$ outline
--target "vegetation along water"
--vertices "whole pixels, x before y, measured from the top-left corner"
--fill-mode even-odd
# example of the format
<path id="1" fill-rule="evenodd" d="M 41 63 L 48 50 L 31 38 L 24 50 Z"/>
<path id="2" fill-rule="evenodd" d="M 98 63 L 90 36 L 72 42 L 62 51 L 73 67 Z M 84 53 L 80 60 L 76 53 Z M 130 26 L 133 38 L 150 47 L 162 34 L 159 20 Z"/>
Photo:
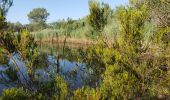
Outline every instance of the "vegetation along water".
<path id="1" fill-rule="evenodd" d="M 11 6 L 16 6 L 13 0 L 0 0 L 0 99 L 5 100 L 169 100 L 170 98 L 170 0 L 129 0 L 127 5 L 120 5 L 113 10 L 109 4 L 95 0 L 88 0 L 89 12 L 88 16 L 78 19 L 74 19 L 70 18 L 61 20 L 55 22 L 47 23 L 50 14 L 46 8 L 35 8 L 27 15 L 30 22 L 29 24 L 25 24 L 8 22 L 6 17 L 12 8 Z"/>

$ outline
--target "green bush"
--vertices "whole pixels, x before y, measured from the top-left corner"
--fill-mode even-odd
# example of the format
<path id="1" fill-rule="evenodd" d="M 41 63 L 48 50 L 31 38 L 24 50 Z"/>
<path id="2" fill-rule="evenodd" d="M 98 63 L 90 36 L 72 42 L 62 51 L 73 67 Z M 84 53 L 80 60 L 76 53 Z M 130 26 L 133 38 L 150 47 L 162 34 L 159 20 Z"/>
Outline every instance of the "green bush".
<path id="1" fill-rule="evenodd" d="M 57 76 L 55 80 L 55 88 L 56 90 L 54 94 L 54 97 L 57 99 L 63 100 L 68 98 L 69 92 L 68 86 L 66 82 L 61 76 Z"/>
<path id="2" fill-rule="evenodd" d="M 23 88 L 19 88 L 15 87 L 17 88 L 12 88 L 4 90 L 1 97 L 2 100 L 22 100 L 20 99 L 25 100 L 30 100 L 31 98 L 31 96 L 29 92 L 24 90 Z"/>
<path id="3" fill-rule="evenodd" d="M 101 99 L 100 94 L 100 93 L 99 89 L 92 89 L 94 88 L 90 89 L 89 87 L 83 87 L 80 89 L 78 89 L 74 91 L 74 93 L 73 97 L 70 98 L 73 100 L 100 100 Z"/>

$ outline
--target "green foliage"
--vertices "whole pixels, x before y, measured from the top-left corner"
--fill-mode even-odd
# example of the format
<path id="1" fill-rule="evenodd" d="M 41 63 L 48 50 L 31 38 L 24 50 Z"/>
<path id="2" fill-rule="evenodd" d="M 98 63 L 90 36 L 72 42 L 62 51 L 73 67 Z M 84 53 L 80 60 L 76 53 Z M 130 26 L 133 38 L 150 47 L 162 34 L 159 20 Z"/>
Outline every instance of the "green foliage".
<path id="1" fill-rule="evenodd" d="M 170 37 L 169 39 L 170 31 L 170 27 L 165 27 L 167 28 L 158 28 L 157 34 L 156 35 L 154 39 L 156 43 L 161 43 L 161 44 L 164 48 L 164 49 L 168 47 L 169 47 L 170 43 Z"/>
<path id="2" fill-rule="evenodd" d="M 54 97 L 57 99 L 64 100 L 62 99 L 67 99 L 68 94 L 69 96 L 68 86 L 66 82 L 62 77 L 58 75 L 55 80 L 55 86 L 56 92 L 54 93 Z"/>
<path id="3" fill-rule="evenodd" d="M 22 31 L 16 34 L 14 34 L 10 32 L 4 32 L 1 36 L 0 34 L 0 39 L 1 39 L 3 44 L 3 48 L 7 50 L 10 53 L 19 52 L 23 59 L 24 59 L 28 58 L 29 60 L 29 58 L 34 52 L 36 48 L 36 41 L 35 43 L 34 39 L 27 30 L 22 30 Z"/>
<path id="4" fill-rule="evenodd" d="M 3 13 L 6 14 L 11 6 L 12 6 L 13 2 L 13 0 L 1 0 L 0 3 L 0 9 L 2 9 Z"/>
<path id="5" fill-rule="evenodd" d="M 49 66 L 48 55 L 45 53 L 42 53 L 38 54 L 38 55 L 33 57 L 34 61 L 33 59 L 33 66 L 36 68 L 45 68 Z"/>
<path id="6" fill-rule="evenodd" d="M 16 51 L 17 50 L 16 41 L 17 40 L 14 34 L 12 34 L 9 32 L 3 32 L 0 36 L 0 38 L 2 42 L 2 47 L 10 53 L 12 53 Z"/>
<path id="7" fill-rule="evenodd" d="M 108 99 L 154 99 L 159 98 L 160 95 L 169 95 L 169 86 L 164 84 L 165 80 L 168 84 L 169 79 L 168 77 L 169 75 L 167 69 L 169 66 L 169 56 L 164 57 L 165 51 L 168 56 L 170 54 L 166 52 L 170 49 L 165 49 L 161 48 L 164 53 L 153 52 L 153 47 L 143 47 L 145 39 L 144 40 L 146 25 L 149 21 L 149 16 L 150 12 L 147 11 L 147 5 L 144 4 L 137 8 L 130 7 L 121 7 L 117 9 L 116 17 L 119 23 L 119 35 L 110 47 L 102 43 L 96 46 L 87 53 L 87 62 L 91 62 L 92 67 L 91 65 L 90 69 L 92 70 L 94 76 L 99 75 L 98 80 L 102 79 L 100 90 L 101 98 Z M 161 44 L 169 44 L 169 40 L 168 36 L 169 32 L 169 28 L 163 29 L 153 32 L 158 35 L 160 41 L 165 41 Z M 169 48 L 169 45 L 166 45 L 166 48 Z M 153 42 L 152 39 L 148 41 Z M 97 73 L 99 72 L 105 72 L 103 73 Z M 101 71 L 101 69 L 105 69 Z"/>
<path id="8" fill-rule="evenodd" d="M 82 87 L 81 89 L 78 89 L 74 91 L 74 96 L 70 99 L 75 100 L 100 100 L 100 94 L 99 89 L 92 89 L 94 88 L 90 89 L 89 87 L 84 88 L 86 87 Z"/>
<path id="9" fill-rule="evenodd" d="M 6 29 L 6 24 L 5 20 L 6 20 L 2 9 L 0 9 L 0 34 L 1 36 L 4 29 L 5 27 Z"/>
<path id="10" fill-rule="evenodd" d="M 53 98 L 63 100 L 63 99 L 67 99 L 67 98 L 69 94 L 68 87 L 66 82 L 60 75 L 56 75 L 58 76 L 54 77 L 54 80 L 52 77 L 52 80 L 47 82 L 43 82 L 38 85 L 38 89 L 37 94 L 42 95 L 41 98 L 47 99 L 48 98 Z"/>
<path id="11" fill-rule="evenodd" d="M 8 58 L 5 51 L 1 46 L 0 49 L 0 64 L 4 64 L 8 63 Z"/>
<path id="12" fill-rule="evenodd" d="M 90 15 L 88 17 L 88 23 L 92 26 L 94 30 L 98 32 L 102 32 L 106 24 L 107 24 L 108 18 L 110 14 L 110 9 L 109 5 L 103 3 L 101 6 L 100 3 L 96 1 L 90 0 L 89 3 Z"/>
<path id="13" fill-rule="evenodd" d="M 15 32 L 19 32 L 23 29 L 23 25 L 19 22 L 15 23 L 12 23 L 8 22 L 7 25 L 9 31 Z"/>
<path id="14" fill-rule="evenodd" d="M 89 39 L 94 39 L 99 35 L 97 31 L 96 33 L 96 30 L 95 30 L 89 25 L 87 21 L 88 19 L 88 17 L 86 17 L 81 19 L 75 20 L 74 20 L 70 18 L 69 18 L 66 20 L 59 20 L 59 21 L 48 24 L 48 28 L 46 29 L 41 30 L 36 32 L 32 32 L 33 35 L 35 36 L 36 40 L 42 41 L 46 41 L 55 39 L 59 37 L 64 37 L 66 36 L 72 38 L 78 38 L 87 39 L 91 38 Z M 109 5 L 102 3 L 101 5 L 103 8 L 103 12 L 104 10 L 103 16 L 105 16 L 106 21 L 110 24 L 105 27 L 107 30 L 108 26 L 110 28 L 112 28 L 113 23 L 115 23 L 116 22 L 112 21 L 111 17 L 111 13 L 112 11 L 110 7 L 109 6 Z M 112 32 L 113 34 L 112 30 L 108 30 L 107 33 L 109 37 L 111 35 L 108 33 Z M 32 29 L 28 28 L 28 29 L 32 31 Z"/>
<path id="15" fill-rule="evenodd" d="M 141 45 L 143 37 L 143 33 L 142 29 L 144 28 L 145 22 L 147 18 L 147 13 L 145 5 L 144 5 L 139 9 L 141 10 L 137 10 L 129 7 L 128 9 L 124 8 L 119 8 L 118 11 L 117 17 L 120 23 L 120 27 L 121 33 L 120 33 L 122 37 L 122 40 L 124 40 L 124 43 L 128 43 L 126 44 L 131 45 L 140 46 L 141 48 Z"/>
<path id="16" fill-rule="evenodd" d="M 5 49 L 8 48 L 8 50 L 10 46 L 9 45 L 7 45 L 11 43 L 6 44 L 4 43 L 8 43 L 4 41 L 4 34 L 7 34 L 4 32 L 7 26 L 5 20 L 6 22 L 5 14 L 11 5 L 12 4 L 12 0 L 2 0 L 0 3 L 0 63 L 3 64 L 7 63 L 8 59 L 7 55 L 5 54 L 7 53 Z M 6 48 L 4 48 L 4 45 L 6 45 Z M 12 48 L 11 48 L 9 49 L 14 49 Z M 9 38 L 11 38 L 10 36 Z"/>
<path id="17" fill-rule="evenodd" d="M 30 100 L 31 96 L 29 93 L 29 92 L 26 91 L 22 88 L 10 88 L 12 89 L 7 89 L 3 91 L 1 99 L 4 100 L 20 100 L 21 99 L 26 100 Z"/>
<path id="18" fill-rule="evenodd" d="M 32 96 L 33 98 L 40 99 L 66 99 L 81 100 L 118 99 L 160 99 L 161 95 L 165 99 L 169 99 L 170 91 L 170 51 L 170 44 L 169 12 L 169 2 L 166 0 L 130 0 L 130 5 L 125 7 L 121 6 L 116 9 L 114 19 L 111 14 L 111 10 L 108 4 L 101 4 L 95 1 L 89 1 L 90 14 L 87 18 L 89 24 L 92 26 L 93 30 L 91 30 L 84 20 L 73 20 L 69 18 L 65 21 L 58 22 L 53 25 L 49 26 L 52 29 L 41 31 L 39 34 L 33 33 L 37 38 L 41 39 L 49 37 L 51 38 L 65 35 L 71 37 L 80 35 L 77 34 L 84 34 L 82 36 L 89 36 L 90 31 L 107 32 L 110 34 L 115 34 L 112 41 L 107 42 L 107 39 L 99 38 L 101 39 L 98 43 L 87 49 L 87 52 L 81 52 L 82 55 L 74 59 L 80 60 L 79 57 L 83 58 L 81 62 L 86 63 L 86 70 L 88 74 L 88 78 L 84 79 L 87 87 L 83 87 L 72 92 L 68 86 L 69 85 L 60 74 L 50 75 L 50 80 L 45 82 L 39 82 L 34 74 L 37 66 L 48 66 L 47 55 L 38 53 L 34 39 L 27 30 L 23 30 L 17 34 L 12 34 L 9 32 L 4 31 L 5 19 L 3 12 L 0 17 L 0 28 L 3 34 L 4 35 L 0 35 L 1 54 L 3 53 L 5 48 L 10 53 L 19 52 L 24 61 L 27 61 L 27 68 L 28 68 L 32 86 L 18 89 L 16 88 L 8 89 L 3 92 L 2 99 L 18 99 L 23 98 L 27 99 L 31 97 L 27 90 L 31 90 L 28 88 L 36 87 L 37 91 Z M 41 23 L 41 22 L 45 23 L 46 19 L 49 15 L 45 9 L 42 11 L 34 11 L 29 15 L 34 22 Z M 13 79 L 16 80 L 15 71 L 11 72 L 7 70 L 7 74 Z M 44 19 L 38 18 L 37 13 L 45 14 Z M 18 86 L 23 87 L 22 85 L 18 84 Z M 148 39 L 144 38 L 148 35 Z M 113 23 L 117 25 L 112 26 Z"/>
<path id="19" fill-rule="evenodd" d="M 41 22 L 45 22 L 46 21 L 48 16 L 49 16 L 49 14 L 45 8 L 35 8 L 37 9 L 33 9 L 28 15 L 29 19 L 34 22 L 40 23 Z"/>
<path id="20" fill-rule="evenodd" d="M 42 41 L 50 41 L 54 40 L 52 39 L 57 40 L 57 38 L 64 38 L 66 34 L 66 32 L 64 28 L 58 29 L 53 29 L 47 28 L 49 29 L 45 29 L 40 31 L 35 32 L 31 32 L 31 34 L 36 38 L 34 39 L 41 42 Z M 89 28 L 90 27 L 82 27 L 84 28 L 80 28 L 72 30 L 69 31 L 68 36 L 72 38 L 76 38 L 87 39 L 88 33 L 89 33 L 91 32 Z"/>
<path id="21" fill-rule="evenodd" d="M 39 29 L 42 29 L 46 27 L 46 23 L 45 23 L 47 19 L 47 18 L 49 15 L 49 14 L 45 8 L 36 8 L 32 10 L 28 15 L 28 17 L 32 24 L 31 23 L 32 27 L 36 27 L 35 26 L 37 27 L 37 31 Z"/>
<path id="22" fill-rule="evenodd" d="M 42 41 L 40 40 L 45 40 L 52 39 L 54 36 L 54 38 L 58 36 L 63 36 L 64 34 L 63 30 L 59 30 L 49 29 L 45 29 L 40 31 L 35 32 L 31 32 L 31 33 L 35 38 L 37 40 Z"/>
<path id="23" fill-rule="evenodd" d="M 146 58 L 142 59 L 144 53 L 146 53 L 144 49 L 143 51 L 142 45 L 143 41 L 143 34 L 142 34 L 145 24 L 147 17 L 147 13 L 145 9 L 145 5 L 143 5 L 140 9 L 136 9 L 128 7 L 129 8 L 119 8 L 118 11 L 118 15 L 117 17 L 120 23 L 120 32 L 121 38 L 119 38 L 118 45 L 113 49 L 108 49 L 115 53 L 111 55 L 113 60 L 113 64 L 105 63 L 108 64 L 106 68 L 105 74 L 103 74 L 103 83 L 101 87 L 102 94 L 104 98 L 116 99 L 134 99 L 144 97 L 151 98 L 149 99 L 156 97 L 157 93 L 155 89 L 160 82 L 158 77 L 164 76 L 166 74 L 165 73 L 161 71 L 157 65 L 158 58 Z M 148 60 L 143 60 L 145 59 L 150 59 Z M 107 57 L 109 60 L 108 56 Z"/>
<path id="24" fill-rule="evenodd" d="M 36 49 L 36 45 L 37 46 L 35 41 L 34 40 L 34 39 L 31 35 L 27 30 L 23 30 L 19 33 L 18 34 L 17 39 L 19 40 L 17 41 L 18 43 L 17 42 L 18 47 L 18 51 L 21 55 L 23 59 L 27 59 L 26 58 L 30 59 L 30 56 L 34 54 Z"/>
<path id="25" fill-rule="evenodd" d="M 170 25 L 170 20 L 168 18 L 170 17 L 168 17 L 170 14 L 169 15 L 170 6 L 169 8 L 170 4 L 168 1 L 169 0 L 130 0 L 132 5 L 137 8 L 142 7 L 140 6 L 145 4 L 147 7 L 147 9 L 149 13 L 149 15 L 153 22 L 160 27 L 169 27 Z"/>

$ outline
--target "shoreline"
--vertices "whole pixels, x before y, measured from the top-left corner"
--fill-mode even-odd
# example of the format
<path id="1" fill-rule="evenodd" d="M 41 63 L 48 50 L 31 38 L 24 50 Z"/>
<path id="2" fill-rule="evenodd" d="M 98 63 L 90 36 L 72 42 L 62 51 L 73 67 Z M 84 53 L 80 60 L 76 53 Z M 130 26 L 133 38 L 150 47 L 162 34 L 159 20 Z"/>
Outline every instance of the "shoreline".
<path id="1" fill-rule="evenodd" d="M 39 39 L 35 40 L 39 43 L 61 43 L 65 44 L 63 43 L 69 44 L 67 43 L 72 44 L 77 44 L 81 45 L 79 44 L 86 45 L 90 45 L 95 44 L 95 41 L 94 40 L 86 39 L 70 38 L 65 38 L 67 39 L 63 38 L 48 38 L 44 39 L 40 40 L 42 39 Z"/>

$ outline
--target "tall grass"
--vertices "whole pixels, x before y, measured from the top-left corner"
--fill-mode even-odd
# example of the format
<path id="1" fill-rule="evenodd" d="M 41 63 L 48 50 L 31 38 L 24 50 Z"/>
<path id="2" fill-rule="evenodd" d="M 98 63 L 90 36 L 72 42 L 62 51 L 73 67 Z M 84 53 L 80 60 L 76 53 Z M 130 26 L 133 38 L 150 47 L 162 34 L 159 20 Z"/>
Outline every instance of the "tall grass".
<path id="1" fill-rule="evenodd" d="M 69 32 L 65 31 L 65 29 L 60 28 L 62 29 L 54 29 L 50 28 L 35 32 L 30 33 L 35 37 L 36 40 L 45 40 L 50 39 L 48 40 L 59 37 L 61 38 L 66 36 L 67 33 L 67 37 L 73 38 L 86 39 L 87 39 L 87 36 L 90 32 L 89 28 L 88 27 L 88 26 L 85 27 L 77 29 L 73 30 L 72 30 Z"/>
<path id="2" fill-rule="evenodd" d="M 82 39 L 86 40 L 91 39 L 95 39 L 98 35 L 92 28 L 92 27 L 86 24 L 85 26 L 77 28 L 71 28 L 68 32 L 67 29 L 63 27 L 59 28 L 55 27 L 51 28 L 49 28 L 42 30 L 30 33 L 35 37 L 36 40 L 50 40 L 60 37 L 58 38 L 62 38 L 66 36 L 69 38 Z M 110 21 L 105 27 L 103 31 L 104 35 L 108 36 L 106 37 L 111 37 L 115 35 L 115 33 L 118 33 L 118 28 L 117 24 L 119 23 L 115 23 L 115 21 L 116 20 L 112 19 Z M 74 27 L 74 25 L 71 25 L 71 27 Z"/>

